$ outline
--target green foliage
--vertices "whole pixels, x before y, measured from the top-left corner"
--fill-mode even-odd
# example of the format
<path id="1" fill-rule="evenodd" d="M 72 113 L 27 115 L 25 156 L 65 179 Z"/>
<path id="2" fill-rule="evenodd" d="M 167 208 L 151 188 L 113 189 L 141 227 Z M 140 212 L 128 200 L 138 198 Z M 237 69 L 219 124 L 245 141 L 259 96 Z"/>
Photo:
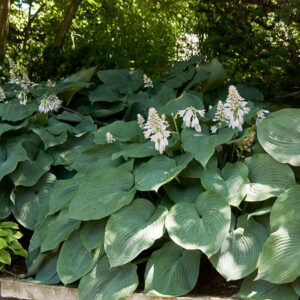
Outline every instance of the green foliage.
<path id="1" fill-rule="evenodd" d="M 7 221 L 3 220 L 5 221 L 0 221 L 0 270 L 4 269 L 6 265 L 10 265 L 11 264 L 12 256 L 21 256 L 26 258 L 27 256 L 27 252 L 18 241 L 22 236 L 22 234 L 19 230 L 19 226 L 15 223 L 10 221 Z"/>
<path id="2" fill-rule="evenodd" d="M 163 77 L 155 81 L 152 87 L 146 88 L 141 81 L 143 73 L 120 70 L 97 72 L 103 83 L 86 83 L 83 74 L 88 74 L 90 69 L 57 83 L 56 87 L 48 87 L 42 83 L 30 88 L 27 105 L 35 106 L 35 110 L 13 117 L 1 119 L 0 127 L 4 128 L 1 138 L 2 179 L 0 185 L 1 218 L 7 217 L 11 212 L 23 226 L 33 231 L 29 249 L 27 281 L 49 284 L 62 282 L 67 284 L 79 281 L 79 299 L 121 299 L 131 295 L 143 279 L 145 294 L 151 296 L 178 296 L 188 294 L 197 284 L 201 255 L 206 256 L 218 272 L 228 280 L 244 279 L 239 297 L 258 299 L 288 293 L 293 300 L 297 292 L 299 272 L 299 190 L 297 164 L 291 166 L 282 161 L 281 145 L 294 147 L 298 140 L 291 138 L 297 131 L 297 123 L 292 130 L 288 121 L 276 126 L 276 134 L 286 137 L 282 142 L 270 143 L 266 138 L 271 129 L 269 122 L 277 124 L 278 120 L 298 118 L 298 109 L 281 110 L 271 114 L 263 120 L 255 115 L 261 108 L 261 94 L 254 88 L 240 84 L 230 90 L 243 95 L 250 112 L 245 114 L 241 130 L 229 127 L 230 118 L 227 114 L 227 122 L 216 121 L 217 102 L 228 99 L 228 85 L 221 84 L 222 72 L 220 63 L 202 64 L 202 57 L 185 62 L 179 62 Z M 56 89 L 58 96 L 66 97 L 60 111 L 42 114 L 37 110 L 41 100 L 62 84 L 64 89 Z M 12 83 L 5 83 L 3 89 L 7 98 L 3 105 L 16 104 L 19 89 L 11 90 Z M 122 102 L 123 106 L 117 113 L 114 104 Z M 104 107 L 107 113 L 104 117 L 97 113 Z M 86 85 L 79 89 L 78 80 L 83 80 Z M 217 133 L 212 133 L 211 126 L 216 126 Z M 143 270 L 142 263 L 146 263 L 144 275 Z"/>

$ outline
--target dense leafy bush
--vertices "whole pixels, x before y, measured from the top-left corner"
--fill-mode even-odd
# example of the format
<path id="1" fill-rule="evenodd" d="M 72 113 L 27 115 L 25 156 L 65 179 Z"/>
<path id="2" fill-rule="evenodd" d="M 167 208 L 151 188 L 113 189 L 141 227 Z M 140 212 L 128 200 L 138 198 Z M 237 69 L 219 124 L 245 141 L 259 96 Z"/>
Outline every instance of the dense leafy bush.
<path id="1" fill-rule="evenodd" d="M 300 189 L 298 185 L 300 160 L 300 110 L 286 109 L 271 114 L 264 119 L 261 93 L 254 88 L 244 85 L 224 86 L 225 73 L 217 59 L 206 65 L 202 65 L 202 58 L 194 58 L 190 61 L 177 63 L 164 77 L 153 82 L 139 71 L 117 70 L 98 71 L 98 84 L 88 84 L 95 69 L 84 70 L 52 86 L 44 84 L 34 85 L 25 89 L 9 82 L 2 86 L 6 98 L 0 106 L 2 162 L 0 172 L 3 193 L 0 199 L 3 217 L 11 212 L 23 226 L 34 231 L 29 248 L 27 280 L 49 284 L 62 282 L 68 284 L 79 280 L 79 299 L 121 299 L 134 292 L 140 281 L 144 283 L 144 292 L 148 295 L 185 295 L 193 289 L 201 272 L 200 259 L 202 255 L 207 257 L 218 272 L 229 281 L 244 278 L 238 297 L 261 299 L 283 299 L 281 295 L 289 295 L 289 299 L 299 299 L 299 252 L 300 221 L 298 216 Z M 50 112 L 61 104 L 54 94 L 64 101 L 63 112 Z M 138 276 L 137 269 L 144 274 L 144 280 Z"/>
<path id="2" fill-rule="evenodd" d="M 6 265 L 10 265 L 11 263 L 11 257 L 12 255 L 16 255 L 20 256 L 27 257 L 27 252 L 18 241 L 22 236 L 22 234 L 19 230 L 19 227 L 16 223 L 8 221 L 1 221 L 0 224 L 0 270 L 2 270 L 5 266 Z"/>

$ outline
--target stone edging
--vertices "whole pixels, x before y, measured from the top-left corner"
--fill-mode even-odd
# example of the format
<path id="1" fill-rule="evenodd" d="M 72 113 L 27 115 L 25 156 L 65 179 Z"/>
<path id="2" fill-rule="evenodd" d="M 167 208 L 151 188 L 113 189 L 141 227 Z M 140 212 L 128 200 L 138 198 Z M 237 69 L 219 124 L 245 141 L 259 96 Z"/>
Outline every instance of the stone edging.
<path id="1" fill-rule="evenodd" d="M 44 285 L 24 282 L 10 277 L 0 277 L 1 291 L 0 299 L 5 298 L 13 298 L 25 300 L 78 300 L 77 293 L 77 289 L 75 288 L 56 285 Z M 146 297 L 141 293 L 137 293 L 126 299 L 129 300 L 158 300 L 162 299 L 179 300 L 234 300 L 230 298 L 222 298 L 205 296 L 203 297 L 173 297 L 169 298 L 151 297 Z M 89 300 L 94 300 L 92 299 L 86 299 Z"/>

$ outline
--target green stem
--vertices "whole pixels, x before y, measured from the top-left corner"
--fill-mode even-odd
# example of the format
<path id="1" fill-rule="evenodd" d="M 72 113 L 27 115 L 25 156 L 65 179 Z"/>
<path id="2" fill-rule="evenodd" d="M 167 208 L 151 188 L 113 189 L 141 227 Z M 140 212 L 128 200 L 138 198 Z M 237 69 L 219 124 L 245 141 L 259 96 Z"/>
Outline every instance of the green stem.
<path id="1" fill-rule="evenodd" d="M 149 260 L 150 256 L 146 257 L 145 257 L 132 262 L 133 264 L 137 265 L 145 262 Z"/>
<path id="2" fill-rule="evenodd" d="M 179 131 L 177 126 L 176 119 L 172 113 L 172 117 L 176 132 L 179 134 Z"/>

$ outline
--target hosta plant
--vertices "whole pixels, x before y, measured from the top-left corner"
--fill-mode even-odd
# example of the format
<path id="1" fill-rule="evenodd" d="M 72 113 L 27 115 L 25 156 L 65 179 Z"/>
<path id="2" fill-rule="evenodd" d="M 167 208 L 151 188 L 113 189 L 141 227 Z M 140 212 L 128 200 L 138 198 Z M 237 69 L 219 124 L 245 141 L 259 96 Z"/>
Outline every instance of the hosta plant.
<path id="1" fill-rule="evenodd" d="M 79 299 L 121 299 L 131 295 L 142 282 L 145 294 L 151 296 L 178 296 L 187 294 L 195 287 L 201 267 L 200 262 L 201 256 L 206 256 L 217 271 L 228 280 L 236 280 L 245 278 L 237 297 L 260 299 L 283 299 L 281 295 L 289 295 L 289 299 L 299 299 L 300 253 L 299 248 L 300 222 L 298 214 L 300 202 L 299 172 L 300 138 L 300 109 L 286 109 L 269 114 L 261 104 L 262 96 L 256 89 L 240 84 L 224 84 L 224 70 L 216 59 L 204 66 L 200 57 L 190 61 L 176 64 L 164 77 L 149 84 L 149 77 L 144 84 L 142 71 L 115 70 L 99 71 L 94 85 L 81 84 L 82 72 L 51 87 L 39 86 L 31 90 L 31 97 L 26 105 L 18 106 L 14 93 L 3 105 L 2 109 L 15 113 L 1 115 L 1 126 L 8 129 L 1 138 L 3 166 L 0 170 L 3 195 L 0 199 L 7 214 L 11 212 L 22 225 L 33 230 L 27 262 L 27 280 L 47 284 L 79 282 Z M 37 111 L 45 98 L 50 108 L 55 107 L 51 101 L 63 99 L 64 103 L 58 112 L 53 109 Z M 6 84 L 2 89 L 8 98 L 10 85 Z M 48 100 L 48 93 L 57 97 Z"/>

